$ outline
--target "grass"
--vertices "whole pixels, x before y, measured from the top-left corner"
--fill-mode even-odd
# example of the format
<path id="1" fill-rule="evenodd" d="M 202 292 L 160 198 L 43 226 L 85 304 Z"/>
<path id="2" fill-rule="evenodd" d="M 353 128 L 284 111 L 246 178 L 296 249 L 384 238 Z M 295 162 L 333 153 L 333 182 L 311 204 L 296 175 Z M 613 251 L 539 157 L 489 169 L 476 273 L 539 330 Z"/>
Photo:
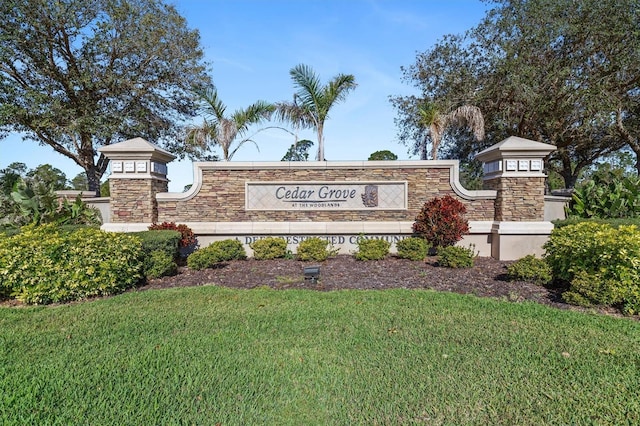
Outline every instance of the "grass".
<path id="1" fill-rule="evenodd" d="M 302 290 L 235 290 L 211 286 L 131 293 L 85 303 L 48 307 L 0 308 L 0 424 L 210 424 L 233 425 L 258 424 L 366 424 L 495 424 L 640 424 L 640 324 L 630 320 L 554 309 L 531 303 L 510 303 L 470 296 L 413 290 L 317 292 Z"/>

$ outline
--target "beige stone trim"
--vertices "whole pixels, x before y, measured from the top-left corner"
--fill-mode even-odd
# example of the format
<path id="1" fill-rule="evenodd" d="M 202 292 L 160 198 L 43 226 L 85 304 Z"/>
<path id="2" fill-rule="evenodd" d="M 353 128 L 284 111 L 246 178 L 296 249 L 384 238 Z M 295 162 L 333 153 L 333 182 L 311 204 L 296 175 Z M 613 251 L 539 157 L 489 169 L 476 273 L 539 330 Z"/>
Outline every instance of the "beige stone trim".
<path id="1" fill-rule="evenodd" d="M 413 222 L 389 221 L 391 222 L 189 222 L 185 223 L 197 234 L 210 235 L 210 234 L 231 235 L 235 234 L 244 235 L 248 234 L 265 235 L 296 234 L 304 235 L 347 234 L 411 234 Z M 104 223 L 101 228 L 106 231 L 117 232 L 135 232 L 147 230 L 151 223 Z M 495 222 L 491 221 L 469 221 L 470 234 L 490 234 L 494 228 Z"/>
<path id="2" fill-rule="evenodd" d="M 113 232 L 120 232 L 125 233 L 134 232 L 147 231 L 151 223 L 104 223 L 101 227 L 102 231 Z"/>
<path id="3" fill-rule="evenodd" d="M 550 235 L 554 227 L 553 223 L 547 221 L 535 222 L 512 222 L 505 221 L 501 222 L 494 222 L 491 232 L 502 235 Z"/>

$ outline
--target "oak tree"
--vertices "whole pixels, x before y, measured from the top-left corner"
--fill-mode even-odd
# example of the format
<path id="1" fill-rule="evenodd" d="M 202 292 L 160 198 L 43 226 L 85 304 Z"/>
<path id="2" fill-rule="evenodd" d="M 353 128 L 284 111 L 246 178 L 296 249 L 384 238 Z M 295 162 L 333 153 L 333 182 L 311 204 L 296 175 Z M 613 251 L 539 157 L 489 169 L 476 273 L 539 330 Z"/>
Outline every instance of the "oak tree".
<path id="1" fill-rule="evenodd" d="M 177 139 L 180 121 L 193 116 L 196 110 L 191 87 L 195 84 L 208 84 L 207 68 L 199 42 L 199 32 L 189 29 L 185 20 L 174 7 L 157 0 L 3 0 L 0 4 L 0 126 L 0 137 L 15 131 L 74 160 L 86 173 L 89 190 L 99 192 L 100 179 L 107 168 L 107 159 L 96 150 L 100 147 L 135 137 L 143 137 L 160 144 Z"/>
<path id="2" fill-rule="evenodd" d="M 640 2 L 636 0 L 618 0 L 610 2 L 595 0 L 496 0 L 481 22 L 463 35 L 447 35 L 432 48 L 418 55 L 414 64 L 403 70 L 405 79 L 420 89 L 420 96 L 393 98 L 394 103 L 399 110 L 400 140 L 411 143 L 415 133 L 407 116 L 418 102 L 431 101 L 450 109 L 466 103 L 478 106 L 484 115 L 487 137 L 481 144 L 464 135 L 446 148 L 467 161 L 475 152 L 510 135 L 515 135 L 555 145 L 559 148 L 548 160 L 547 167 L 563 176 L 565 187 L 573 187 L 581 172 L 600 158 L 620 149 L 627 143 L 632 146 L 637 137 L 625 135 L 624 130 L 634 129 L 634 111 L 637 107 L 640 37 Z M 620 118 L 616 127 L 616 115 Z"/>

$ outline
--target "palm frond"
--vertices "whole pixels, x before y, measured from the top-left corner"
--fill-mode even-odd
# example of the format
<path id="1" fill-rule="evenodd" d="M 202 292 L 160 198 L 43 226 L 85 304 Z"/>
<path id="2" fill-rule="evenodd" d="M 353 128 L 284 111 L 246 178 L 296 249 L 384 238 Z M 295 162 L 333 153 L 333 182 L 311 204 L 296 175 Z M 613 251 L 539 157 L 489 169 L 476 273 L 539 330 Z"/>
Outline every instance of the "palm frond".
<path id="1" fill-rule="evenodd" d="M 201 111 L 204 115 L 208 115 L 212 117 L 216 120 L 218 120 L 224 117 L 226 111 L 226 107 L 219 97 L 217 90 L 217 88 L 213 85 L 205 87 L 193 88 L 200 101 L 201 105 Z"/>
<path id="2" fill-rule="evenodd" d="M 244 139 L 240 141 L 237 145 L 228 155 L 228 161 L 230 161 L 241 146 L 248 142 L 253 143 L 258 151 L 259 153 L 260 151 L 258 145 L 254 140 L 247 138 L 249 139 Z"/>
<path id="3" fill-rule="evenodd" d="M 265 101 L 258 101 L 243 110 L 238 110 L 232 115 L 231 119 L 237 123 L 238 131 L 241 135 L 248 129 L 250 125 L 259 123 L 264 120 L 269 120 L 276 108 L 274 105 Z"/>
<path id="4" fill-rule="evenodd" d="M 294 127 L 301 128 L 311 128 L 315 127 L 315 118 L 310 110 L 293 102 L 280 102 L 275 104 L 274 118 L 279 121 L 291 123 Z"/>
<path id="5" fill-rule="evenodd" d="M 209 122 L 205 119 L 201 125 L 187 125 L 185 141 L 188 146 L 192 147 L 205 148 L 213 140 L 214 140 L 217 133 L 217 125 L 213 123 Z"/>
<path id="6" fill-rule="evenodd" d="M 481 111 L 478 107 L 471 105 L 462 105 L 449 113 L 444 118 L 445 128 L 449 122 L 453 126 L 460 127 L 467 126 L 473 133 L 475 138 L 480 141 L 484 139 L 485 131 L 484 119 Z"/>
<path id="7" fill-rule="evenodd" d="M 310 108 L 318 104 L 322 90 L 322 86 L 318 75 L 308 65 L 300 64 L 290 70 L 290 75 L 294 83 L 298 90 L 293 98 L 305 107 Z"/>
<path id="8" fill-rule="evenodd" d="M 325 101 L 330 102 L 329 107 L 327 110 L 336 103 L 344 100 L 349 92 L 357 87 L 354 76 L 352 75 L 339 74 L 330 81 L 323 92 L 323 97 Z"/>

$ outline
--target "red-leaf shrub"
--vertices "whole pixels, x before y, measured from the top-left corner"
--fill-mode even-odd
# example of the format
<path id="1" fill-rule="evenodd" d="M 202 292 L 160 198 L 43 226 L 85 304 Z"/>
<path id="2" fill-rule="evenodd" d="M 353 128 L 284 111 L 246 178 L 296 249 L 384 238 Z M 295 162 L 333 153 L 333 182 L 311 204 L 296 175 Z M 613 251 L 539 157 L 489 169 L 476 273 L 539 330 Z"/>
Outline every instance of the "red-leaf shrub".
<path id="1" fill-rule="evenodd" d="M 159 224 L 154 223 L 148 227 L 149 230 L 173 230 L 177 231 L 181 233 L 182 237 L 179 244 L 180 247 L 188 247 L 192 245 L 196 244 L 197 240 L 191 228 L 186 225 L 182 224 L 177 224 L 174 222 L 164 222 Z"/>
<path id="2" fill-rule="evenodd" d="M 449 195 L 442 197 L 437 197 L 425 203 L 415 220 L 413 227 L 413 232 L 420 235 L 428 241 L 434 247 L 444 247 L 454 245 L 457 241 L 461 240 L 463 235 L 469 232 L 468 221 L 461 216 L 467 211 L 465 205 Z"/>

